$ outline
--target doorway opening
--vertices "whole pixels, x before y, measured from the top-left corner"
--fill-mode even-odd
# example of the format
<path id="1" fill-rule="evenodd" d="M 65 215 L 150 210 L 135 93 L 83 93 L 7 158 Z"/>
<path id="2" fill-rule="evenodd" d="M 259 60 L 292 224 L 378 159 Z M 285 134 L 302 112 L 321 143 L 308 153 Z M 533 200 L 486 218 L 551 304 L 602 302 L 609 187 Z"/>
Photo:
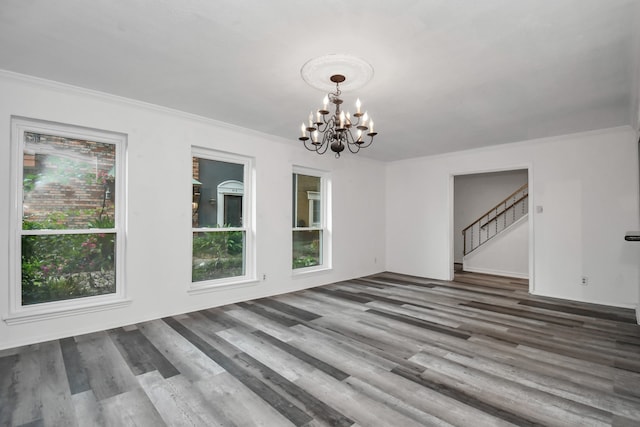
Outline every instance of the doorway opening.
<path id="1" fill-rule="evenodd" d="M 474 172 L 452 175 L 452 255 L 451 275 L 452 279 L 464 273 L 478 273 L 522 279 L 531 279 L 532 254 L 530 234 L 532 234 L 531 211 L 528 201 L 527 185 L 529 184 L 529 168 L 515 168 L 508 170 Z"/>

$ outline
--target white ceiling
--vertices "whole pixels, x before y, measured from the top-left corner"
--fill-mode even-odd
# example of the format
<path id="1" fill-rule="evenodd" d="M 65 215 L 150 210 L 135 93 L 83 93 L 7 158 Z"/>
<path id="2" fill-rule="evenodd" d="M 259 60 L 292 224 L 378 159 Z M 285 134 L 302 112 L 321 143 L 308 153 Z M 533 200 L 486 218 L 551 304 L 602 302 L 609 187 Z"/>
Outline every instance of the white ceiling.
<path id="1" fill-rule="evenodd" d="M 296 145 L 300 124 L 312 109 L 320 107 L 324 94 L 303 83 L 299 68 L 312 57 L 335 53 L 353 54 L 368 61 L 376 71 L 371 81 L 356 93 L 344 92 L 345 105 L 353 103 L 358 96 L 375 121 L 378 134 L 373 146 L 359 154 L 383 160 L 393 160 L 622 125 L 637 125 L 640 2 L 635 0 L 341 0 L 290 1 L 285 0 L 0 0 L 0 68 L 162 105 L 287 138 Z"/>

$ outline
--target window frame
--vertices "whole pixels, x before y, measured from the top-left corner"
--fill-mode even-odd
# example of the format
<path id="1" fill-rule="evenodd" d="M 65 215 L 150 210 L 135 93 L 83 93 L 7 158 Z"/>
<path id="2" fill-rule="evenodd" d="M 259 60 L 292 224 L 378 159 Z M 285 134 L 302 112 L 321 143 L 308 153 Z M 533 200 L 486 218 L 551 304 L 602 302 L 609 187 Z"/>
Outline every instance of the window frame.
<path id="1" fill-rule="evenodd" d="M 192 146 L 191 151 L 188 182 L 192 184 L 193 176 L 192 163 L 194 157 L 215 161 L 238 164 L 243 166 L 242 217 L 242 227 L 195 227 L 191 223 L 190 234 L 190 246 L 191 250 L 190 263 L 193 263 L 193 235 L 197 232 L 209 232 L 244 231 L 244 274 L 240 276 L 235 276 L 194 282 L 192 267 L 189 273 L 189 293 L 197 294 L 204 291 L 219 289 L 223 287 L 248 283 L 256 281 L 256 256 L 255 239 L 254 184 L 255 174 L 253 158 L 236 154 L 224 152 L 204 147 Z M 220 194 L 232 194 L 224 192 Z"/>
<path id="2" fill-rule="evenodd" d="M 331 227 L 332 221 L 331 214 L 332 210 L 331 205 L 331 180 L 329 172 L 311 168 L 294 165 L 292 169 L 292 175 L 305 175 L 320 178 L 320 190 L 316 196 L 314 193 L 313 198 L 306 194 L 310 201 L 309 208 L 309 218 L 311 223 L 312 215 L 312 207 L 318 200 L 320 203 L 320 213 L 321 219 L 319 224 L 311 224 L 307 227 L 292 226 L 292 243 L 293 241 L 293 233 L 297 231 L 321 231 L 321 263 L 313 266 L 296 268 L 292 267 L 292 273 L 294 277 L 332 269 L 332 238 Z M 297 212 L 298 207 L 297 198 L 297 192 L 292 188 L 292 213 L 293 217 L 291 223 L 292 225 L 297 218 Z M 293 245 L 290 254 L 293 257 Z"/>
<path id="3" fill-rule="evenodd" d="M 9 310 L 4 319 L 7 324 L 16 324 L 120 307 L 131 302 L 127 297 L 125 277 L 126 241 L 126 187 L 126 158 L 127 138 L 126 134 L 89 128 L 80 126 L 20 117 L 11 116 L 11 195 L 10 224 L 11 235 L 9 251 Z M 79 229 L 23 230 L 23 190 L 25 139 L 24 133 L 29 132 L 66 138 L 111 144 L 115 146 L 115 167 L 117 172 L 114 185 L 115 193 L 114 229 L 87 228 Z M 98 234 L 106 232 L 115 234 L 115 284 L 116 288 L 114 293 L 23 305 L 22 300 L 22 236 L 30 235 Z"/>

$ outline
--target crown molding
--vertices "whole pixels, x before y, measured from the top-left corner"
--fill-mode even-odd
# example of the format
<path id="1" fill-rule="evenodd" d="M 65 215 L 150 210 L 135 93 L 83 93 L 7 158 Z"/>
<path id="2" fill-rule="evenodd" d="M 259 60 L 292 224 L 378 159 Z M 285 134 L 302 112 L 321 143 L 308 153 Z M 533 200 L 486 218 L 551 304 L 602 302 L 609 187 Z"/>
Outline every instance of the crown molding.
<path id="1" fill-rule="evenodd" d="M 582 138 L 612 133 L 621 133 L 625 132 L 631 135 L 637 135 L 640 133 L 628 125 L 617 126 L 605 128 L 546 137 L 536 138 L 520 141 L 503 143 L 487 146 L 438 154 L 424 156 L 415 158 L 403 159 L 387 162 L 388 165 L 399 164 L 404 162 L 421 161 L 428 159 L 445 159 L 458 156 L 462 154 L 470 154 L 488 152 L 527 146 L 540 145 L 578 138 Z"/>
<path id="2" fill-rule="evenodd" d="M 112 94 L 56 81 L 19 73 L 7 70 L 0 69 L 0 78 L 11 80 L 21 83 L 37 86 L 47 89 L 57 91 L 96 98 L 112 103 L 168 115 L 175 117 L 225 129 L 270 140 L 281 143 L 291 143 L 288 139 L 279 136 L 266 133 L 203 116 L 143 101 Z"/>

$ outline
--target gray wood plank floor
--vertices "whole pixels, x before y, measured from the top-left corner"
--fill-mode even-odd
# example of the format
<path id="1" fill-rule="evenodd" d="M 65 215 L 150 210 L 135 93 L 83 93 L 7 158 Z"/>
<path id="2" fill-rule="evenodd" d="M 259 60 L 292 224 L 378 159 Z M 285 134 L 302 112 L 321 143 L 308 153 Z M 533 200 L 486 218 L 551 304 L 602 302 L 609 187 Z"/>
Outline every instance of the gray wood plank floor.
<path id="1" fill-rule="evenodd" d="M 640 426 L 640 329 L 631 310 L 528 296 L 526 281 L 465 273 L 457 274 L 454 282 L 443 282 L 391 273 L 385 273 L 289 294 L 195 312 L 106 331 L 0 351 L 0 426 L 283 426 L 505 426 L 509 425 L 590 426 Z"/>

